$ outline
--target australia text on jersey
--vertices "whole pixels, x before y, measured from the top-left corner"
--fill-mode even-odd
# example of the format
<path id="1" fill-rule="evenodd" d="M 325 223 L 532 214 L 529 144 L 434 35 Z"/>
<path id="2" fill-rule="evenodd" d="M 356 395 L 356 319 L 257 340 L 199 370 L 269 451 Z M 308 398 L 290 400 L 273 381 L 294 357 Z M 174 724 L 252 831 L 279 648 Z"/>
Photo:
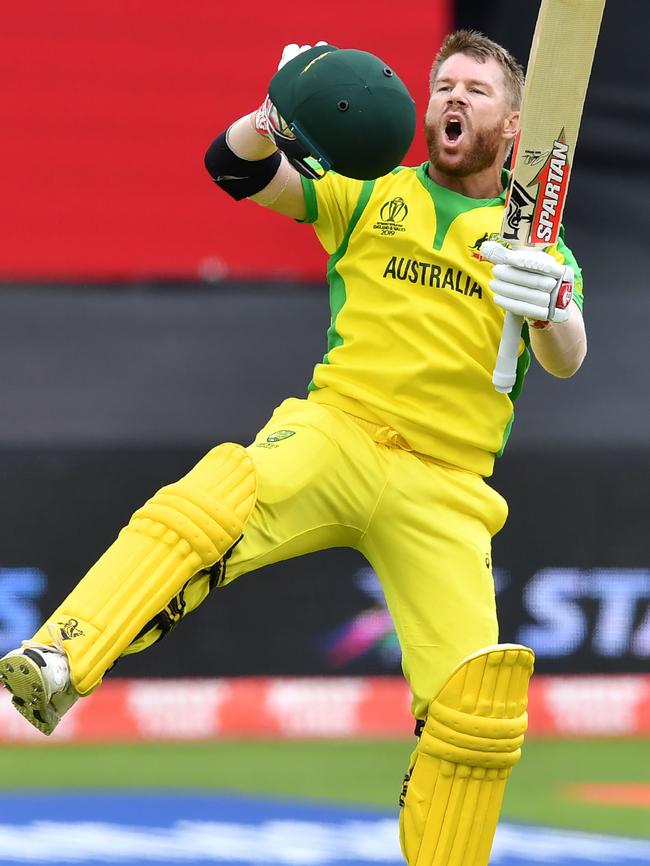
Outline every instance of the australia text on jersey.
<path id="1" fill-rule="evenodd" d="M 383 278 L 390 277 L 395 279 L 437 288 L 447 288 L 469 297 L 482 298 L 482 287 L 472 277 L 461 270 L 457 270 L 450 267 L 444 268 L 436 264 L 403 257 L 392 256 L 388 261 L 383 272 Z"/>

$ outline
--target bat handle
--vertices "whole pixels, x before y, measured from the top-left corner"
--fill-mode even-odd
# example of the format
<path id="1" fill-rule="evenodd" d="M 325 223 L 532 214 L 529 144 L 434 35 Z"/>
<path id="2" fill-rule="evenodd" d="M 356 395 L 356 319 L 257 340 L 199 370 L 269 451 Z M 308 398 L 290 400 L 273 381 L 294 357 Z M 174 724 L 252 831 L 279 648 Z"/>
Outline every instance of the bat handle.
<path id="1" fill-rule="evenodd" d="M 523 318 L 507 311 L 492 380 L 497 391 L 501 393 L 509 393 L 512 389 L 516 380 L 518 355 L 523 323 Z"/>

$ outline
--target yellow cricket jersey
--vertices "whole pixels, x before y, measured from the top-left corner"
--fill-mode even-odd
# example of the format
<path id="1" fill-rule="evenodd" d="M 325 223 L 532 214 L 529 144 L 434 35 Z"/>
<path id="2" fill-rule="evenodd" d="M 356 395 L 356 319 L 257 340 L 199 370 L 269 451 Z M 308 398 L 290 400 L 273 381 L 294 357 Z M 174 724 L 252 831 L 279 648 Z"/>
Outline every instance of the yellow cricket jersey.
<path id="1" fill-rule="evenodd" d="M 331 310 L 327 354 L 315 368 L 308 399 L 333 405 L 376 424 L 393 427 L 414 451 L 485 476 L 491 475 L 495 456 L 502 452 L 513 418 L 513 401 L 519 393 L 530 361 L 527 330 L 524 329 L 516 384 L 511 395 L 497 393 L 491 381 L 505 312 L 494 303 L 488 286 L 492 265 L 481 258 L 478 250 L 483 240 L 499 236 L 505 193 L 494 199 L 472 199 L 437 185 L 428 176 L 426 163 L 417 167 L 401 168 L 375 181 L 356 181 L 330 172 L 318 181 L 303 179 L 307 216 L 329 256 L 327 271 Z M 561 240 L 548 251 L 574 268 L 576 275 L 575 299 L 582 309 L 582 278 L 572 253 Z"/>

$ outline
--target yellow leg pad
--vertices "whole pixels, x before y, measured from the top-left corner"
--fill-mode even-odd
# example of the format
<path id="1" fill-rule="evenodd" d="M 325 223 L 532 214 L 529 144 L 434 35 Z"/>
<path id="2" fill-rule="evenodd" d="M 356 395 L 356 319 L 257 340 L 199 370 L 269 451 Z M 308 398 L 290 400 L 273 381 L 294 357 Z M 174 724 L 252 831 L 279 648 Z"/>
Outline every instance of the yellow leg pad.
<path id="1" fill-rule="evenodd" d="M 256 482 L 252 461 L 243 446 L 227 443 L 214 448 L 182 480 L 163 488 L 136 512 L 113 544 L 80 582 L 34 638 L 38 642 L 51 643 L 48 625 L 60 634 L 70 661 L 73 683 L 79 694 L 86 694 L 96 687 L 105 673 L 150 620 L 168 604 L 194 574 L 217 563 L 241 536 L 255 504 Z"/>
<path id="2" fill-rule="evenodd" d="M 431 704 L 405 787 L 400 823 L 401 847 L 409 866 L 487 866 L 507 780 L 513 766 L 519 759 L 527 723 L 527 693 L 534 662 L 534 652 L 524 646 L 504 644 L 487 648 L 474 654 L 459 665 Z"/>
<path id="3" fill-rule="evenodd" d="M 170 600 L 164 609 L 167 623 L 174 626 L 203 602 L 213 587 L 211 571 L 203 570 L 194 575 L 181 591 Z M 156 619 L 146 624 L 150 626 L 138 636 L 123 652 L 123 656 L 141 652 L 147 649 L 160 640 L 166 634 L 168 629 Z"/>

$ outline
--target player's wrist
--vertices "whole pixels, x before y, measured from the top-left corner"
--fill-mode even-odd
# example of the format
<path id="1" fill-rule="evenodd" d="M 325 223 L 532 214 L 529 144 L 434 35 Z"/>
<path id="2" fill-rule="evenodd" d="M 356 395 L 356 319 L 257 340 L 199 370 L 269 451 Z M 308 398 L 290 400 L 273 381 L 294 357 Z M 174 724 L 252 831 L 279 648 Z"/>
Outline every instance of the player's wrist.
<path id="1" fill-rule="evenodd" d="M 264 159 L 276 153 L 277 148 L 271 139 L 258 133 L 254 125 L 254 112 L 237 119 L 228 129 L 226 135 L 227 143 L 236 155 L 243 159 L 254 161 Z"/>

